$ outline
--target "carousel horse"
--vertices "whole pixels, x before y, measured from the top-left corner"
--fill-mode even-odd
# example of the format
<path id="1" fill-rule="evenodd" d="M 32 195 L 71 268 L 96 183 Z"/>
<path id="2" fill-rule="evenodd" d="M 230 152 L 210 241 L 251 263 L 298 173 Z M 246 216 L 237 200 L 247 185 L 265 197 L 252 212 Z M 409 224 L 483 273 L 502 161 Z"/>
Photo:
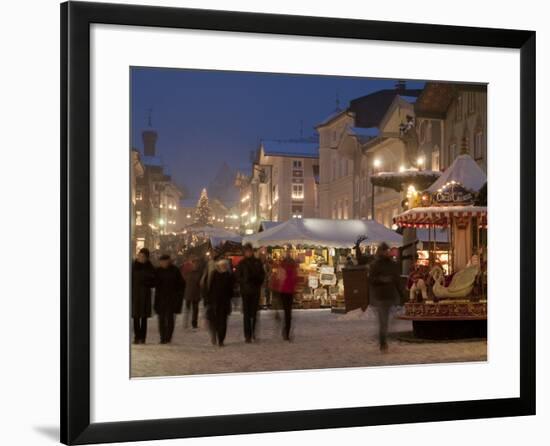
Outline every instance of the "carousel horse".
<path id="1" fill-rule="evenodd" d="M 463 298 L 469 296 L 471 293 L 477 276 L 479 272 L 479 266 L 475 264 L 472 264 L 454 274 L 450 283 L 446 288 L 444 285 L 444 274 L 442 268 L 436 265 L 430 272 L 430 274 L 434 280 L 433 291 L 434 296 L 441 298 Z"/>

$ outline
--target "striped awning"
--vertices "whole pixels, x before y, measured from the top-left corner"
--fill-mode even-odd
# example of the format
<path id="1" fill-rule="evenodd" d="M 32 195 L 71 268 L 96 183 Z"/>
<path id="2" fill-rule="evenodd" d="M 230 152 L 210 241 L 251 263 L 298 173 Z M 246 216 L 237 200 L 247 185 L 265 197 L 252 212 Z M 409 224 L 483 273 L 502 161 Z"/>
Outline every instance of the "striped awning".
<path id="1" fill-rule="evenodd" d="M 467 205 L 469 206 L 443 206 L 419 207 L 408 210 L 394 217 L 394 223 L 402 227 L 408 227 L 425 228 L 433 226 L 440 227 L 446 227 L 450 225 L 453 220 L 469 220 L 477 217 L 479 226 L 487 227 L 487 207 Z"/>

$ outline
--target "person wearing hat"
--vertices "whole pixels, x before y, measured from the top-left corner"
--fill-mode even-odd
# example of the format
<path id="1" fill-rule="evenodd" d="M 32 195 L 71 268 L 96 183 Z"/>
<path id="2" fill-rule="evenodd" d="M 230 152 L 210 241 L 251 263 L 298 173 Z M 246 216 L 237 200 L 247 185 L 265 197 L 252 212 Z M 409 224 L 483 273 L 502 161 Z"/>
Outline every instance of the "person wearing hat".
<path id="1" fill-rule="evenodd" d="M 389 313 L 392 305 L 396 305 L 401 299 L 403 292 L 400 279 L 398 266 L 396 262 L 392 260 L 389 246 L 385 243 L 381 243 L 378 247 L 375 257 L 369 268 L 369 301 L 376 310 L 378 319 L 379 329 L 379 346 L 381 352 L 386 352 L 388 348 L 387 337 L 389 317 Z"/>
<path id="2" fill-rule="evenodd" d="M 160 341 L 163 345 L 171 342 L 174 329 L 175 317 L 175 313 L 181 313 L 183 304 L 183 300 L 185 289 L 185 282 L 178 268 L 173 265 L 169 255 L 163 254 L 159 259 L 160 266 L 155 270 L 156 274 L 156 287 L 154 308 L 158 316 Z"/>
<path id="3" fill-rule="evenodd" d="M 132 304 L 132 313 L 134 333 L 134 344 L 144 344 L 146 340 L 147 328 L 147 320 L 152 316 L 152 293 L 151 288 L 155 287 L 155 271 L 153 266 L 149 259 L 150 253 L 147 248 L 142 248 L 138 253 L 132 265 L 132 286 L 131 290 Z"/>
<path id="4" fill-rule="evenodd" d="M 264 282 L 265 274 L 262 262 L 254 256 L 254 250 L 251 243 L 244 244 L 244 259 L 241 260 L 236 269 L 236 278 L 239 284 L 240 293 L 242 298 L 242 305 L 245 342 L 250 343 L 255 337 L 257 314 L 262 286 Z"/>
<path id="5" fill-rule="evenodd" d="M 222 258 L 215 261 L 215 268 L 212 273 L 205 299 L 206 315 L 210 332 L 212 344 L 223 348 L 227 329 L 227 321 L 228 317 L 231 312 L 231 300 L 233 296 L 234 280 L 234 276 L 230 269 L 228 261 Z"/>

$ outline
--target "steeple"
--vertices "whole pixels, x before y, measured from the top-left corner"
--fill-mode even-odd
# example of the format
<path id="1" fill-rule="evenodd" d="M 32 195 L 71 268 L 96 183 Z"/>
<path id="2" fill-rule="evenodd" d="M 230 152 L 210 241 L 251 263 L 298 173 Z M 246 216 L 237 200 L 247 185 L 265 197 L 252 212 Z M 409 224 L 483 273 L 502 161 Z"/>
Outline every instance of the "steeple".
<path id="1" fill-rule="evenodd" d="M 152 110 L 151 108 L 147 110 L 147 120 L 148 128 L 142 132 L 142 138 L 144 150 L 144 156 L 156 156 L 156 142 L 158 138 L 158 134 L 152 127 Z"/>

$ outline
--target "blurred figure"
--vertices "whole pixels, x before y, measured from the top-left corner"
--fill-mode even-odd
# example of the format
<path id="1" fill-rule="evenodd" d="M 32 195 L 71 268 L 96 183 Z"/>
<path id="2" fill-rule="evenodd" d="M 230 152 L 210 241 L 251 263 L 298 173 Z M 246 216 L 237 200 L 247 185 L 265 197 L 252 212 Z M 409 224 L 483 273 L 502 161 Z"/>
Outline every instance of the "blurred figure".
<path id="1" fill-rule="evenodd" d="M 292 314 L 292 310 L 294 294 L 297 282 L 297 264 L 291 256 L 290 250 L 287 250 L 285 256 L 279 266 L 279 275 L 277 281 L 279 285 L 279 296 L 283 309 L 284 313 L 283 340 L 290 341 L 290 335 Z"/>
<path id="2" fill-rule="evenodd" d="M 369 274 L 369 300 L 376 310 L 378 318 L 379 328 L 379 346 L 381 352 L 386 352 L 388 347 L 387 340 L 388 325 L 391 306 L 399 303 L 403 297 L 403 292 L 397 263 L 392 260 L 389 246 L 385 243 L 381 243 L 378 248 L 374 259 L 370 265 Z"/>
<path id="3" fill-rule="evenodd" d="M 187 328 L 189 324 L 189 318 L 191 314 L 191 325 L 193 329 L 198 329 L 198 322 L 199 304 L 201 297 L 201 280 L 203 272 L 202 273 L 201 263 L 198 258 L 192 257 L 189 261 L 184 264 L 181 269 L 185 284 L 185 291 L 184 298 L 185 302 L 184 327 Z"/>
<path id="4" fill-rule="evenodd" d="M 155 271 L 153 266 L 149 259 L 150 253 L 147 248 L 141 248 L 133 263 L 132 268 L 132 313 L 134 332 L 134 344 L 144 344 L 146 340 L 147 328 L 147 319 L 152 316 L 151 290 L 155 285 Z"/>
<path id="5" fill-rule="evenodd" d="M 242 300 L 242 304 L 244 323 L 244 328 L 245 342 L 249 343 L 255 339 L 255 335 L 258 309 L 262 285 L 264 281 L 265 274 L 262 262 L 254 256 L 254 250 L 251 244 L 247 243 L 244 247 L 244 258 L 238 265 L 236 271 L 236 278 L 239 284 Z"/>
<path id="6" fill-rule="evenodd" d="M 170 256 L 166 254 L 160 256 L 159 261 L 160 265 L 156 270 L 156 288 L 154 308 L 158 316 L 159 323 L 160 343 L 163 344 L 170 343 L 172 338 L 174 327 L 176 313 L 181 313 L 185 288 L 185 283 L 181 274 L 178 268 L 172 264 Z"/>
<path id="7" fill-rule="evenodd" d="M 264 282 L 263 286 L 265 298 L 265 304 L 266 308 L 271 308 L 272 304 L 272 295 L 270 282 L 272 274 L 272 260 L 266 257 L 264 264 Z"/>
<path id="8" fill-rule="evenodd" d="M 231 312 L 231 300 L 233 296 L 234 278 L 227 261 L 222 259 L 217 261 L 215 269 L 212 273 L 209 287 L 207 291 L 207 297 L 204 302 L 207 308 L 206 315 L 208 321 L 212 344 L 223 347 L 227 329 L 227 321 L 228 317 Z"/>

